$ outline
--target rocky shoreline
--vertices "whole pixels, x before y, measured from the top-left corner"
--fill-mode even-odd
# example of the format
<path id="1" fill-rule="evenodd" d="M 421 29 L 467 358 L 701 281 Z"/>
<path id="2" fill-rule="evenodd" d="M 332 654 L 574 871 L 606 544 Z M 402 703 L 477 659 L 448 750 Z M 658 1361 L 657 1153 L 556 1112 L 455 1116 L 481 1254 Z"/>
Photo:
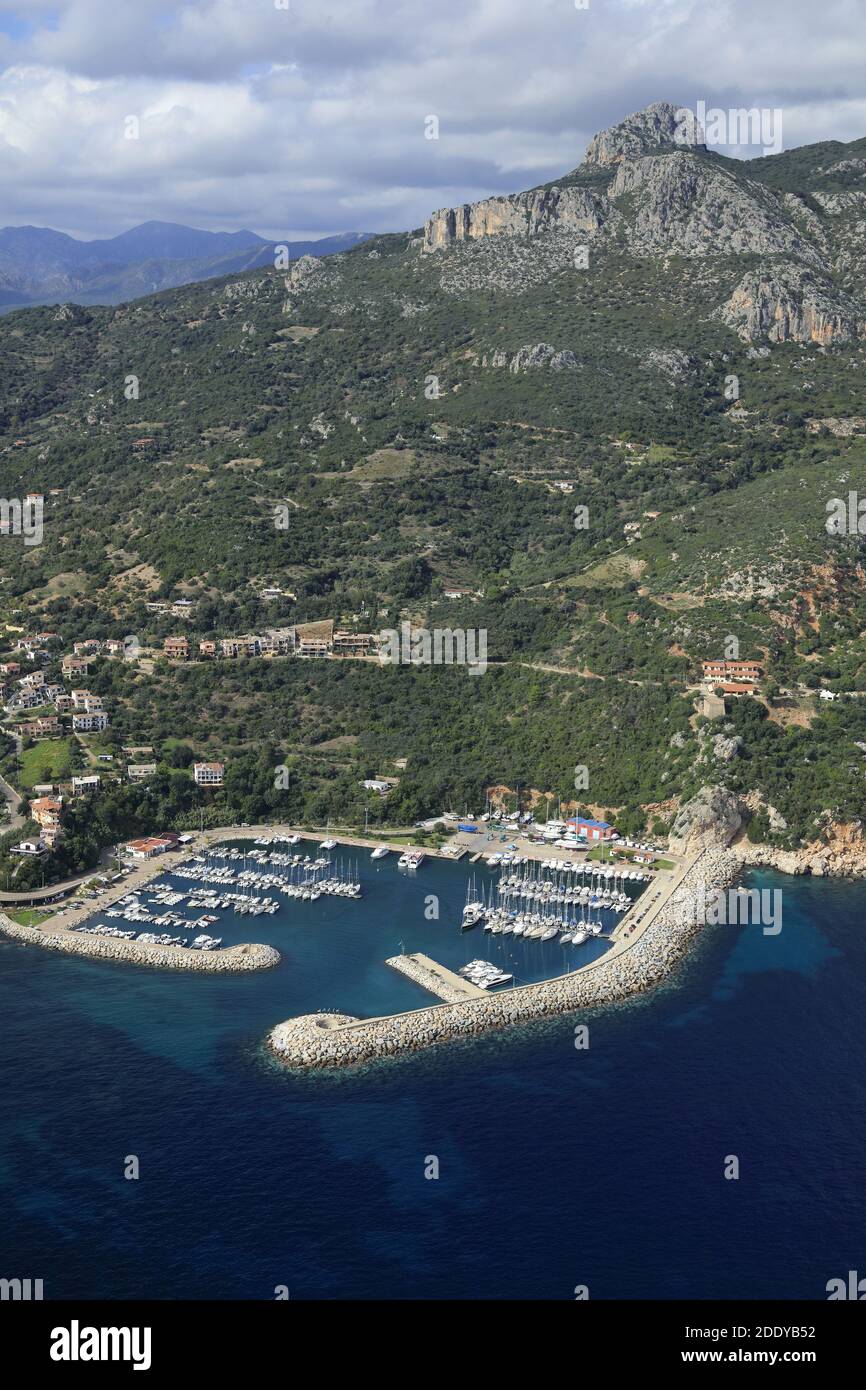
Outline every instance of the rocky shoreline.
<path id="1" fill-rule="evenodd" d="M 707 891 L 733 886 L 741 874 L 742 858 L 724 848 L 709 846 L 702 851 L 650 924 L 630 942 L 623 938 L 603 959 L 563 977 L 477 999 L 436 1005 L 403 1014 L 364 1021 L 332 1012 L 301 1016 L 277 1025 L 268 1036 L 267 1045 L 280 1062 L 292 1068 L 332 1068 L 363 1063 L 498 1029 L 619 1001 L 653 988 L 671 972 L 702 924 L 702 900 Z"/>
<path id="2" fill-rule="evenodd" d="M 274 967 L 281 957 L 277 950 L 264 944 L 250 943 L 210 952 L 63 931 L 47 932 L 35 927 L 21 926 L 0 913 L 0 932 L 8 938 L 27 944 L 93 959 L 158 968 L 215 973 L 249 972 Z"/>
<path id="3" fill-rule="evenodd" d="M 736 853 L 740 855 L 745 866 L 752 868 L 771 868 L 786 874 L 819 877 L 850 878 L 866 877 L 866 842 L 833 841 L 829 843 L 817 842 L 800 850 L 785 850 L 758 843 L 752 843 L 743 837 L 734 847 Z"/>

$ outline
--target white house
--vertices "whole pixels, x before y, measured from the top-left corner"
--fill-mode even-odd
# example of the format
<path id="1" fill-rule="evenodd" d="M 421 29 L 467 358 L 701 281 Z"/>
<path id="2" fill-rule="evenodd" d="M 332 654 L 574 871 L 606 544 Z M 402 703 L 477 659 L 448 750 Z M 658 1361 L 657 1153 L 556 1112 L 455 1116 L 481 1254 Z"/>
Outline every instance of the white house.
<path id="1" fill-rule="evenodd" d="M 92 791 L 98 789 L 101 780 L 99 775 L 94 774 L 83 776 L 73 776 L 72 781 L 72 789 L 74 794 Z"/>
<path id="2" fill-rule="evenodd" d="M 157 763 L 145 763 L 141 764 L 129 764 L 127 768 L 127 774 L 130 782 L 134 782 L 141 781 L 155 774 L 157 769 Z"/>
<path id="3" fill-rule="evenodd" d="M 224 778 L 224 763 L 194 763 L 194 779 L 196 784 L 200 786 L 222 786 Z"/>

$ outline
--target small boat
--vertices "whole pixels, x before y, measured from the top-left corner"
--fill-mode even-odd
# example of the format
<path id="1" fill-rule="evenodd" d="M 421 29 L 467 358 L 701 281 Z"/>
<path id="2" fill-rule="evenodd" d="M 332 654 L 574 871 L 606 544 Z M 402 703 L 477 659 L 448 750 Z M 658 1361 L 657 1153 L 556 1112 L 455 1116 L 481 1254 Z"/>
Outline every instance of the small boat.
<path id="1" fill-rule="evenodd" d="M 373 850 L 370 856 L 372 860 L 377 860 L 387 856 L 390 851 L 388 846 L 379 846 Z"/>
<path id="2" fill-rule="evenodd" d="M 336 840 L 331 839 L 327 839 L 320 843 L 320 849 L 324 851 L 329 851 L 335 849 L 337 845 Z"/>

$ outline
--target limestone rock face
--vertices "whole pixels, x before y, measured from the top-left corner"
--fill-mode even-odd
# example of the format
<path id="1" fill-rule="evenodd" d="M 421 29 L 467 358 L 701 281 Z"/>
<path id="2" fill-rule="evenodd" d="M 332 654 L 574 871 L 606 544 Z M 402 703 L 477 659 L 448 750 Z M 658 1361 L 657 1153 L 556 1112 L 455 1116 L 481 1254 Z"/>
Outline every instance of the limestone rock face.
<path id="1" fill-rule="evenodd" d="M 730 762 L 739 752 L 743 745 L 743 740 L 739 735 L 731 736 L 720 734 L 714 737 L 712 743 L 714 759 L 718 762 Z"/>
<path id="2" fill-rule="evenodd" d="M 514 375 L 526 370 L 547 367 L 554 371 L 572 370 L 578 367 L 577 359 L 571 350 L 558 351 L 550 344 L 540 343 L 533 345 L 526 345 L 520 348 L 510 363 L 510 370 Z"/>
<path id="3" fill-rule="evenodd" d="M 667 102 L 655 102 L 639 112 L 631 114 L 618 124 L 594 136 L 586 149 L 585 164 L 605 166 L 617 164 L 626 159 L 634 159 L 643 155 L 681 148 L 685 145 L 704 147 L 703 131 L 686 109 Z"/>
<path id="4" fill-rule="evenodd" d="M 698 264 L 685 277 L 706 296 L 698 313 L 723 323 L 755 352 L 770 352 L 766 344 L 790 342 L 820 346 L 866 339 L 866 191 L 862 186 L 833 191 L 808 188 L 802 193 L 779 190 L 751 175 L 751 168 L 707 149 L 701 129 L 686 108 L 658 101 L 592 138 L 583 164 L 557 185 L 442 209 L 430 216 L 420 242 L 422 253 L 441 252 L 437 265 L 440 289 L 454 296 L 491 291 L 520 296 L 571 272 L 593 273 L 626 258 L 657 263 L 663 275 L 673 273 L 671 258 L 684 257 Z M 650 363 L 674 381 L 690 367 L 669 357 Z M 303 260 L 295 267 L 287 287 L 296 291 L 308 282 Z M 844 169 L 845 181 L 858 183 L 860 169 Z"/>
<path id="5" fill-rule="evenodd" d="M 680 380 L 686 378 L 693 370 L 696 365 L 694 359 L 684 352 L 678 349 L 659 349 L 653 348 L 646 353 L 644 364 L 648 367 L 654 368 L 672 380 Z"/>
<path id="6" fill-rule="evenodd" d="M 306 255 L 298 259 L 291 267 L 285 281 L 285 287 L 290 292 L 298 292 L 310 288 L 320 281 L 327 271 L 322 258 Z"/>
<path id="7" fill-rule="evenodd" d="M 426 223 L 422 247 L 425 253 L 436 251 L 453 243 L 500 235 L 511 237 L 534 237 L 551 230 L 567 230 L 592 235 L 600 230 L 609 211 L 607 200 L 591 191 L 576 187 L 563 189 L 537 189 L 509 196 L 489 198 L 475 203 L 437 211 Z"/>
<path id="8" fill-rule="evenodd" d="M 665 155 L 621 162 L 610 190 L 611 201 L 631 194 L 635 208 L 628 220 L 627 239 L 632 250 L 641 255 L 664 253 L 692 256 L 743 254 L 773 255 L 796 254 L 815 260 L 818 255 L 788 218 L 781 203 L 769 190 L 751 181 L 743 180 L 691 152 L 683 151 Z"/>
<path id="9" fill-rule="evenodd" d="M 724 786 L 706 786 L 679 809 L 671 831 L 670 846 L 673 852 L 682 853 L 706 846 L 727 844 L 743 823 L 737 798 Z"/>
<path id="10" fill-rule="evenodd" d="M 716 315 L 744 341 L 765 337 L 771 341 L 827 344 L 866 337 L 866 309 L 822 277 L 800 266 L 787 264 L 770 271 L 752 270 L 743 277 L 728 300 L 716 311 Z"/>

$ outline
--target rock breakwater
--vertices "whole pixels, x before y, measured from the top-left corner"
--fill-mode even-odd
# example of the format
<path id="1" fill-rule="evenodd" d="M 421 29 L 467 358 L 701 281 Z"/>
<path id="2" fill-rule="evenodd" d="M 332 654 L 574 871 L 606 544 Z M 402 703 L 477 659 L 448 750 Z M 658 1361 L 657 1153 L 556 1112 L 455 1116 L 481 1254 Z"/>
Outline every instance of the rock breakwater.
<path id="1" fill-rule="evenodd" d="M 702 903 L 708 890 L 729 887 L 740 877 L 741 859 L 721 846 L 701 849 L 658 909 L 646 909 L 644 925 L 636 925 L 632 936 L 619 935 L 616 945 L 599 961 L 560 978 L 508 990 L 497 995 L 437 1005 L 402 1014 L 366 1020 L 335 1013 L 305 1015 L 277 1025 L 268 1036 L 268 1045 L 279 1060 L 294 1068 L 325 1068 L 358 1064 L 497 1029 L 619 1001 L 654 987 L 669 975 L 702 924 Z M 641 911 L 640 900 L 633 912 L 636 920 Z"/>
<path id="2" fill-rule="evenodd" d="M 23 943 L 94 959 L 152 967 L 215 973 L 246 972 L 271 968 L 280 961 L 278 950 L 264 944 L 250 943 L 210 952 L 167 946 L 162 946 L 130 940 L 102 937 L 62 930 L 50 931 L 19 925 L 0 913 L 0 930 L 5 936 Z"/>

